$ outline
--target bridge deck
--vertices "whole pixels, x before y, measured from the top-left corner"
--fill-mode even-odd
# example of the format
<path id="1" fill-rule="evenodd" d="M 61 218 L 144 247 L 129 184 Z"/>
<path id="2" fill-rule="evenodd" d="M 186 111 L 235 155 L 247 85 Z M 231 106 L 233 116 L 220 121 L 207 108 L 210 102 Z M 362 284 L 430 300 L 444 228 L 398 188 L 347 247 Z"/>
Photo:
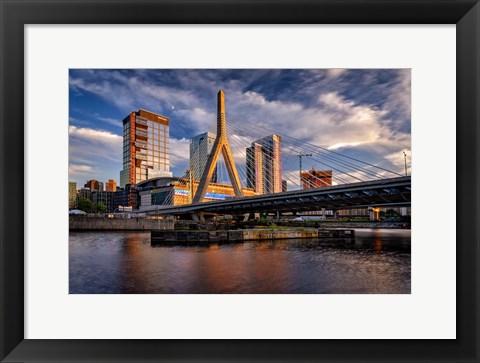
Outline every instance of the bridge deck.
<path id="1" fill-rule="evenodd" d="M 411 176 L 402 177 L 339 185 L 321 188 L 315 188 L 249 197 L 235 198 L 227 200 L 175 206 L 152 206 L 140 212 L 153 212 L 161 214 L 171 214 L 178 215 L 191 213 L 204 212 L 232 214 L 237 214 L 254 212 L 289 211 L 297 211 L 316 210 L 324 208 L 329 209 L 344 209 L 359 208 L 371 206 L 409 206 L 411 202 Z"/>

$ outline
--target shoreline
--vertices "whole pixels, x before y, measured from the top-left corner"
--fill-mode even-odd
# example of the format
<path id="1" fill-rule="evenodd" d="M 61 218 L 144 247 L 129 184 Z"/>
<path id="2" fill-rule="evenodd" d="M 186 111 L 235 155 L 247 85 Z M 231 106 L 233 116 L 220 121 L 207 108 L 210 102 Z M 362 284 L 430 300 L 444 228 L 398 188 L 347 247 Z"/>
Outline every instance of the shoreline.
<path id="1" fill-rule="evenodd" d="M 206 231 L 234 231 L 257 230 L 267 229 L 270 230 L 285 230 L 289 229 L 293 230 L 313 228 L 314 229 L 336 229 L 340 228 L 351 229 L 411 229 L 411 224 L 407 222 L 372 222 L 332 221 L 307 221 L 303 222 L 281 221 L 266 223 L 261 223 L 229 221 L 209 223 L 196 222 L 184 220 L 137 218 L 112 218 L 93 216 L 69 217 L 69 231 L 132 231 L 179 230 Z"/>

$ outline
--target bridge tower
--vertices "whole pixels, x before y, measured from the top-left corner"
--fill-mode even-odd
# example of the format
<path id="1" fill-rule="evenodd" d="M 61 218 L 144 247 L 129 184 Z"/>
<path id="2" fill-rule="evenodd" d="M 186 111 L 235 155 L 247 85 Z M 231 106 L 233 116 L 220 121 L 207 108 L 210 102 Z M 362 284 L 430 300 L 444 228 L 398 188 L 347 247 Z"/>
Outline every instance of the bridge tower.
<path id="1" fill-rule="evenodd" d="M 225 93 L 220 89 L 217 96 L 217 133 L 215 141 L 206 163 L 198 188 L 193 199 L 193 203 L 199 203 L 203 201 L 209 184 L 210 183 L 221 150 L 223 155 L 230 180 L 231 180 L 234 191 L 236 197 L 242 197 L 243 195 L 239 177 L 234 162 L 227 138 L 226 128 Z"/>

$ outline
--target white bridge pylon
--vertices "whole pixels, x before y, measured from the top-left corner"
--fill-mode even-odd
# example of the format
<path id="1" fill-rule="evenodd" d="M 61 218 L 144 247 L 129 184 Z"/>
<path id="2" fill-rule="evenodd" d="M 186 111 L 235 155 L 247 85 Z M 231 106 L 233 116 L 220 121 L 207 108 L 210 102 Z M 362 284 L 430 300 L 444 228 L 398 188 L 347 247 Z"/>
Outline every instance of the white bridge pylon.
<path id="1" fill-rule="evenodd" d="M 227 138 L 226 128 L 225 93 L 220 89 L 217 96 L 217 132 L 215 142 L 209 155 L 201 178 L 197 190 L 193 199 L 193 203 L 198 203 L 203 202 L 208 186 L 210 182 L 221 150 L 225 162 L 229 177 L 233 187 L 234 193 L 236 197 L 242 197 L 243 195 L 242 189 L 240 181 Z"/>

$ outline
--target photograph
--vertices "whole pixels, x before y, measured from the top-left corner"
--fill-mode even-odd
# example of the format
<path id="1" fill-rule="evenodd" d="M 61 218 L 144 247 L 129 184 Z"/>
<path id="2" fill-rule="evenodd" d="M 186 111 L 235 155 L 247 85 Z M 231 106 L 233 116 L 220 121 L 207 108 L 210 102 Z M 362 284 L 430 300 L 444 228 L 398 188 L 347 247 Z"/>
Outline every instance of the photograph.
<path id="1" fill-rule="evenodd" d="M 332 68 L 328 69 L 69 69 L 69 181 L 68 190 L 69 236 L 69 294 L 411 294 L 411 69 L 354 69 Z"/>
<path id="2" fill-rule="evenodd" d="M 24 1 L 0 0 L 1 7 L 0 176 L 0 337 L 0 362 L 324 362 L 335 363 L 480 362 L 479 278 L 480 136 L 480 0 L 386 1 L 178 1 L 86 0 Z"/>

